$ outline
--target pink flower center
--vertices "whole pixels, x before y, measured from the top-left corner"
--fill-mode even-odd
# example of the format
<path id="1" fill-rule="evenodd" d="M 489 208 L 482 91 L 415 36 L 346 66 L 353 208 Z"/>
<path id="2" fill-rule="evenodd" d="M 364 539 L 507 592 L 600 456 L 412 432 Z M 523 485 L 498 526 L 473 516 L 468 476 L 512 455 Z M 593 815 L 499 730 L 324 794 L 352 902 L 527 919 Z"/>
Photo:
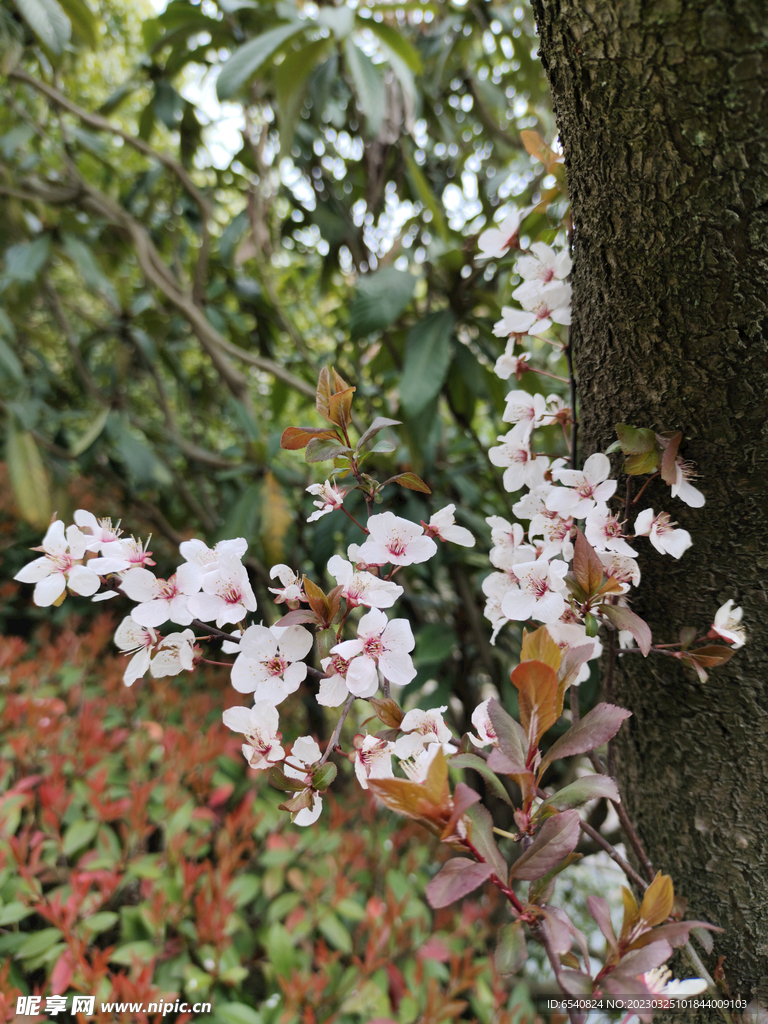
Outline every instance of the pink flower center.
<path id="1" fill-rule="evenodd" d="M 539 274 L 540 279 L 545 283 L 549 283 L 553 279 L 555 275 L 554 268 L 550 267 L 542 267 Z"/>
<path id="2" fill-rule="evenodd" d="M 241 604 L 242 592 L 233 584 L 229 584 L 219 596 L 228 604 L 232 605 Z"/>
<path id="3" fill-rule="evenodd" d="M 400 537 L 395 537 L 387 543 L 386 548 L 388 552 L 396 557 L 400 557 L 405 553 L 407 546 L 405 542 Z"/>
<path id="4" fill-rule="evenodd" d="M 385 649 L 380 636 L 368 637 L 364 642 L 364 655 L 377 661 L 383 654 Z"/>
<path id="5" fill-rule="evenodd" d="M 335 673 L 345 678 L 349 664 L 349 660 L 345 659 L 337 654 L 331 656 L 331 664 Z"/>
<path id="6" fill-rule="evenodd" d="M 577 494 L 583 499 L 588 499 L 593 497 L 595 487 L 585 479 L 575 488 Z"/>
<path id="7" fill-rule="evenodd" d="M 69 572 L 74 566 L 76 564 L 74 559 L 67 553 L 62 554 L 52 555 L 47 556 L 54 566 L 54 572 L 63 573 Z"/>
<path id="8" fill-rule="evenodd" d="M 654 521 L 654 525 L 657 536 L 661 536 L 673 532 L 673 526 L 670 515 L 667 513 L 663 512 L 658 515 Z"/>
<path id="9" fill-rule="evenodd" d="M 279 656 L 276 656 L 264 662 L 264 664 L 268 672 L 272 676 L 282 676 L 286 668 L 288 663 Z"/>
<path id="10" fill-rule="evenodd" d="M 163 599 L 170 600 L 179 594 L 175 575 L 174 575 L 167 580 L 158 579 L 157 582 L 158 588 L 158 599 Z"/>
<path id="11" fill-rule="evenodd" d="M 547 579 L 532 579 L 529 584 L 529 589 L 537 599 L 541 599 L 549 590 L 549 584 Z"/>

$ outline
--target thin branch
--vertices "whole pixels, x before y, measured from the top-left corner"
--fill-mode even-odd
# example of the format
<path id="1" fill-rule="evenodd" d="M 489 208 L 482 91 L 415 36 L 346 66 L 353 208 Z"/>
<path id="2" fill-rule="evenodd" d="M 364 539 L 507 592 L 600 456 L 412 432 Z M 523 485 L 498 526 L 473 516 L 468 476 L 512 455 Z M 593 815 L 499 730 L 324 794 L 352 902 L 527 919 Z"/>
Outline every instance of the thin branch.
<path id="1" fill-rule="evenodd" d="M 338 743 L 344 723 L 353 703 L 356 697 L 351 693 L 347 700 L 324 753 L 319 763 L 321 765 L 326 762 Z"/>

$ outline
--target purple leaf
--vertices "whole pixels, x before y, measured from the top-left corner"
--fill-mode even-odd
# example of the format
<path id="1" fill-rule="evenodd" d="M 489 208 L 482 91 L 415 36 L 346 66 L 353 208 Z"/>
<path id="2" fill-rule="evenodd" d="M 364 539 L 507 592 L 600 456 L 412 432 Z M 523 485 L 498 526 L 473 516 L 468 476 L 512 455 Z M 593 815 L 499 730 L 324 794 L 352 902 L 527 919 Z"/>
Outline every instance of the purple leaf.
<path id="1" fill-rule="evenodd" d="M 499 930 L 498 939 L 495 955 L 495 965 L 497 970 L 502 976 L 515 974 L 522 970 L 527 958 L 527 950 L 521 922 L 517 921 L 505 925 Z"/>
<path id="2" fill-rule="evenodd" d="M 558 976 L 558 980 L 563 989 L 570 995 L 579 996 L 588 996 L 592 994 L 593 990 L 593 980 L 591 976 L 581 971 L 571 970 L 562 970 Z"/>
<path id="3" fill-rule="evenodd" d="M 612 924 L 608 903 L 604 898 L 597 896 L 588 896 L 587 901 L 588 909 L 608 943 L 608 949 L 610 953 L 618 948 L 618 944 Z"/>
<path id="4" fill-rule="evenodd" d="M 467 811 L 467 816 L 471 822 L 471 840 L 473 845 L 486 862 L 492 866 L 494 872 L 502 882 L 506 881 L 508 873 L 508 866 L 497 845 L 493 833 L 493 820 L 488 810 L 481 804 L 476 804 Z"/>
<path id="5" fill-rule="evenodd" d="M 275 624 L 280 627 L 285 627 L 298 624 L 309 623 L 318 624 L 320 620 L 316 614 L 308 609 L 296 609 L 290 611 L 280 618 Z"/>
<path id="6" fill-rule="evenodd" d="M 661 925 L 645 933 L 632 943 L 632 949 L 641 948 L 659 939 L 664 939 L 669 942 L 671 946 L 676 947 L 682 945 L 688 940 L 691 930 L 699 930 L 722 932 L 723 929 L 703 921 L 682 921 Z"/>
<path id="7" fill-rule="evenodd" d="M 547 819 L 531 845 L 511 867 L 510 877 L 530 881 L 541 877 L 553 868 L 574 849 L 578 842 L 580 828 L 578 811 L 569 810 Z"/>
<path id="8" fill-rule="evenodd" d="M 497 748 L 490 752 L 486 764 L 495 772 L 501 774 L 514 775 L 523 773 L 527 770 L 525 767 L 524 758 L 522 763 L 513 761 L 501 750 Z"/>
<path id="9" fill-rule="evenodd" d="M 542 806 L 555 808 L 559 810 L 578 807 L 591 800 L 603 797 L 615 801 L 616 803 L 620 802 L 620 795 L 615 782 L 611 777 L 604 775 L 591 775 L 582 778 L 560 790 L 546 800 Z"/>
<path id="10" fill-rule="evenodd" d="M 643 655 L 647 656 L 651 648 L 652 638 L 651 630 L 645 621 L 629 609 L 615 605 L 602 605 L 601 610 L 617 630 L 625 630 L 630 632 L 636 640 Z"/>
<path id="11" fill-rule="evenodd" d="M 672 946 L 664 939 L 658 939 L 639 949 L 633 950 L 624 955 L 617 967 L 617 971 L 634 976 L 638 976 L 665 963 L 672 954 Z"/>
<path id="12" fill-rule="evenodd" d="M 458 783 L 453 796 L 453 809 L 440 837 L 443 840 L 448 839 L 455 831 L 458 821 L 471 806 L 480 801 L 480 794 L 475 790 L 463 783 Z"/>
<path id="13" fill-rule="evenodd" d="M 584 716 L 577 725 L 573 726 L 550 747 L 542 761 L 539 771 L 539 778 L 552 762 L 558 759 L 586 752 L 601 746 L 615 735 L 625 719 L 631 716 L 631 712 L 626 709 L 602 702 Z"/>
<path id="14" fill-rule="evenodd" d="M 515 771 L 524 771 L 525 767 L 528 743 L 528 739 L 522 726 L 509 715 L 495 699 L 490 699 L 488 706 L 488 713 L 497 736 L 501 752 L 514 764 L 519 766 Z"/>
<path id="15" fill-rule="evenodd" d="M 493 866 L 487 863 L 483 864 L 465 858 L 457 857 L 447 862 L 437 875 L 426 885 L 426 894 L 431 907 L 436 908 L 447 906 L 473 891 L 493 874 Z"/>

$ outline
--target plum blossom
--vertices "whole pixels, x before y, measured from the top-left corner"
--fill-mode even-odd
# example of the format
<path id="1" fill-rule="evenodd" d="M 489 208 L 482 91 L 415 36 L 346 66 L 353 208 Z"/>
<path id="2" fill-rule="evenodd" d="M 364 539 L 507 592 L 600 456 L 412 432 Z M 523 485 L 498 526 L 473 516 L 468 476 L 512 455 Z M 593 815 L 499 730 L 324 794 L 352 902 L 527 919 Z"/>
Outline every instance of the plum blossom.
<path id="1" fill-rule="evenodd" d="M 570 649 L 589 647 L 590 651 L 585 663 L 581 667 L 574 681 L 577 684 L 584 682 L 589 678 L 590 672 L 588 662 L 597 658 L 602 654 L 603 646 L 597 637 L 591 638 L 586 635 L 586 628 L 582 623 L 558 621 L 547 624 L 547 631 L 560 648 L 564 654 Z"/>
<path id="2" fill-rule="evenodd" d="M 254 701 L 267 700 L 276 706 L 297 689 L 306 676 L 307 667 L 302 660 L 312 648 L 313 636 L 308 630 L 296 625 L 288 627 L 253 625 L 245 630 L 240 640 L 239 652 L 232 668 L 231 681 L 235 689 L 242 693 L 254 692 Z"/>
<path id="3" fill-rule="evenodd" d="M 335 554 L 328 562 L 328 571 L 342 588 L 341 595 L 346 600 L 348 607 L 362 606 L 381 608 L 390 608 L 403 593 L 403 588 L 393 582 L 383 580 L 369 572 L 356 570 L 352 563 Z"/>
<path id="4" fill-rule="evenodd" d="M 528 282 L 516 290 L 512 295 L 524 306 L 522 310 L 511 307 L 502 307 L 502 319 L 494 325 L 494 335 L 498 337 L 523 334 L 535 337 L 547 331 L 554 324 L 571 325 L 571 289 L 569 285 L 558 285 L 541 288 L 532 282 Z"/>
<path id="5" fill-rule="evenodd" d="M 151 653 L 157 642 L 158 637 L 154 629 L 148 628 L 137 623 L 130 615 L 122 620 L 115 633 L 114 642 L 118 648 L 126 654 L 132 655 L 123 675 L 123 680 L 126 686 L 130 686 L 138 679 L 143 677 L 150 666 Z"/>
<path id="6" fill-rule="evenodd" d="M 452 750 L 452 735 L 443 718 L 443 714 L 447 709 L 447 705 L 439 708 L 429 710 L 413 709 L 405 715 L 400 725 L 400 731 L 406 734 L 395 740 L 394 753 L 399 759 L 409 759 L 431 744 L 440 744 L 446 753 Z"/>
<path id="7" fill-rule="evenodd" d="M 423 783 L 426 779 L 430 767 L 434 759 L 442 748 L 440 743 L 431 743 L 418 749 L 410 756 L 400 761 L 400 767 L 412 782 Z"/>
<path id="8" fill-rule="evenodd" d="M 605 504 L 614 495 L 618 482 L 610 479 L 610 461 L 607 456 L 601 453 L 595 453 L 586 460 L 582 470 L 564 469 L 553 469 L 551 476 L 565 486 L 552 488 L 545 501 L 547 509 L 578 519 L 584 519 L 598 503 Z"/>
<path id="9" fill-rule="evenodd" d="M 288 607 L 294 610 L 298 608 L 301 601 L 306 600 L 302 583 L 302 577 L 296 573 L 287 565 L 282 563 L 271 567 L 270 578 L 278 578 L 282 586 L 278 588 L 268 588 L 270 592 L 276 595 L 274 604 L 286 603 Z"/>
<path id="10" fill-rule="evenodd" d="M 509 591 L 504 597 L 501 604 L 502 611 L 510 619 L 521 621 L 531 618 L 544 623 L 556 622 L 565 611 L 566 602 L 562 592 L 565 588 L 564 577 L 568 568 L 566 563 L 558 559 L 548 562 L 544 558 L 539 560 L 516 565 L 514 571 L 519 583 L 519 590 Z"/>
<path id="11" fill-rule="evenodd" d="M 671 521 L 670 515 L 664 512 L 654 515 L 653 509 L 646 509 L 638 515 L 635 524 L 635 532 L 637 536 L 648 536 L 651 543 L 658 552 L 664 554 L 671 554 L 675 559 L 679 559 L 692 544 L 691 536 L 685 529 L 674 529 L 675 524 Z"/>
<path id="12" fill-rule="evenodd" d="M 242 621 L 248 611 L 253 612 L 257 609 L 257 602 L 249 581 L 247 571 L 238 557 L 231 554 L 221 554 L 218 560 L 217 568 L 206 573 L 202 579 L 203 592 L 189 597 L 189 609 L 193 616 L 205 622 L 215 619 L 218 628 Z"/>
<path id="13" fill-rule="evenodd" d="M 484 615 L 491 623 L 493 630 L 490 642 L 494 646 L 498 634 L 509 620 L 502 610 L 502 603 L 503 599 L 509 591 L 518 589 L 517 580 L 512 571 L 492 573 L 482 581 L 482 590 L 487 599 L 484 609 Z"/>
<path id="14" fill-rule="evenodd" d="M 477 258 L 481 259 L 502 258 L 510 248 L 519 248 L 518 236 L 521 223 L 530 210 L 513 209 L 497 227 L 487 229 L 481 233 L 478 239 L 478 245 L 480 252 Z"/>
<path id="15" fill-rule="evenodd" d="M 681 458 L 675 461 L 675 483 L 671 485 L 671 492 L 673 497 L 678 497 L 691 507 L 700 508 L 705 504 L 705 496 L 689 482 L 695 475 L 692 464 L 684 462 Z"/>
<path id="16" fill-rule="evenodd" d="M 476 746 L 484 746 L 489 745 L 498 746 L 498 737 L 495 730 L 488 711 L 488 707 L 491 697 L 476 707 L 472 714 L 471 719 L 472 723 L 477 731 L 477 736 L 471 733 L 469 735 L 471 742 Z"/>
<path id="17" fill-rule="evenodd" d="M 518 274 L 527 281 L 535 280 L 543 284 L 565 280 L 571 272 L 572 262 L 569 251 L 564 249 L 557 253 L 548 245 L 538 241 L 530 246 L 530 254 L 522 255 L 517 259 L 515 267 Z"/>
<path id="18" fill-rule="evenodd" d="M 505 558 L 507 551 L 514 551 L 522 544 L 525 532 L 520 523 L 511 524 L 501 516 L 491 516 L 486 518 L 486 522 L 491 528 L 492 547 L 489 556 L 491 563 L 498 568 L 503 567 L 495 560 L 500 557 Z M 534 557 L 533 552 L 530 557 Z"/>
<path id="19" fill-rule="evenodd" d="M 188 629 L 181 632 L 176 632 L 169 634 L 160 641 L 155 655 L 150 664 L 150 672 L 154 679 L 177 675 L 181 672 L 192 670 L 194 663 L 195 634 L 192 630 Z"/>
<path id="20" fill-rule="evenodd" d="M 497 438 L 502 444 L 488 449 L 488 457 L 493 464 L 504 469 L 503 484 L 507 491 L 514 492 L 524 487 L 535 488 L 544 483 L 544 475 L 549 467 L 549 459 L 544 456 L 537 456 L 531 452 L 529 443 L 520 439 L 515 429 Z"/>
<path id="21" fill-rule="evenodd" d="M 405 619 L 395 619 L 388 621 L 384 612 L 374 608 L 359 620 L 357 639 L 344 641 L 333 647 L 330 652 L 350 661 L 346 674 L 346 682 L 349 692 L 359 697 L 372 697 L 378 688 L 377 667 L 385 678 L 396 685 L 404 686 L 415 677 L 416 671 L 409 653 L 416 646 L 409 622 Z"/>
<path id="22" fill-rule="evenodd" d="M 686 999 L 705 992 L 709 984 L 702 978 L 691 978 L 683 980 L 673 979 L 669 968 L 661 967 L 646 971 L 640 978 L 650 994 L 667 996 L 670 1001 L 674 999 Z"/>
<path id="23" fill-rule="evenodd" d="M 134 538 L 123 538 L 108 544 L 106 555 L 91 559 L 88 563 L 88 568 L 102 576 L 121 573 L 133 568 L 145 568 L 156 565 L 155 561 L 151 558 L 152 552 L 147 549 L 151 538 L 144 543 Z"/>
<path id="24" fill-rule="evenodd" d="M 394 743 L 379 738 L 373 735 L 364 735 L 358 734 L 354 739 L 355 751 L 352 755 L 354 762 L 355 772 L 359 783 L 363 789 L 368 789 L 368 779 L 394 778 L 392 767 L 391 758 L 394 749 Z"/>
<path id="25" fill-rule="evenodd" d="M 320 499 L 313 502 L 317 510 L 308 517 L 307 522 L 313 522 L 327 514 L 343 507 L 343 501 L 347 492 L 326 480 L 324 484 L 314 484 L 307 487 L 306 491 Z"/>
<path id="26" fill-rule="evenodd" d="M 149 570 L 142 568 L 133 568 L 126 572 L 122 580 L 121 589 L 132 600 L 139 602 L 132 613 L 134 620 L 145 626 L 156 628 L 169 620 L 180 625 L 189 625 L 194 617 L 188 606 L 188 598 L 199 591 L 202 577 L 199 566 L 186 563 L 178 568 L 177 572 L 166 580 L 157 578 Z"/>
<path id="27" fill-rule="evenodd" d="M 718 609 L 710 632 L 718 635 L 732 644 L 735 650 L 741 647 L 746 643 L 746 636 L 744 628 L 741 624 L 743 609 L 739 607 L 734 608 L 734 600 L 730 599 Z"/>
<path id="28" fill-rule="evenodd" d="M 369 518 L 367 525 L 370 537 L 359 547 L 360 558 L 369 565 L 382 565 L 389 563 L 396 565 L 407 565 L 424 562 L 435 555 L 437 547 L 433 539 L 424 535 L 423 528 L 388 511 Z"/>
<path id="29" fill-rule="evenodd" d="M 179 547 L 182 556 L 187 564 L 198 566 L 202 574 L 214 571 L 218 568 L 218 561 L 221 555 L 230 555 L 242 560 L 249 545 L 244 537 L 219 541 L 211 550 L 202 540 L 196 539 L 182 542 Z"/>
<path id="30" fill-rule="evenodd" d="M 13 578 L 17 581 L 36 584 L 33 594 L 33 602 L 39 607 L 48 607 L 59 600 L 67 588 L 74 593 L 83 596 L 91 596 L 98 590 L 101 584 L 98 574 L 81 563 L 86 551 L 87 538 L 75 524 L 66 528 L 61 520 L 55 520 L 49 527 L 41 544 L 45 554 L 24 566 Z"/>
<path id="31" fill-rule="evenodd" d="M 631 548 L 624 537 L 622 526 L 619 522 L 617 517 L 610 512 L 607 505 L 601 503 L 596 505 L 587 515 L 585 525 L 585 536 L 598 553 L 608 551 L 630 557 L 636 556 L 637 552 Z"/>
<path id="32" fill-rule="evenodd" d="M 329 707 L 338 707 L 349 697 L 350 693 L 346 679 L 347 671 L 350 661 L 337 654 L 333 654 L 328 657 L 322 659 L 321 664 L 326 676 L 320 680 L 319 691 L 316 698 L 319 704 Z"/>
<path id="33" fill-rule="evenodd" d="M 321 751 L 316 741 L 308 736 L 297 737 L 294 742 L 290 753 L 286 759 L 283 768 L 286 775 L 297 780 L 303 780 L 307 783 L 307 787 L 311 789 L 312 779 L 310 768 L 321 759 Z M 321 813 L 323 804 L 322 797 L 317 793 L 312 791 L 312 806 L 300 810 L 292 816 L 293 823 L 303 827 L 308 826 L 317 821 Z"/>
<path id="34" fill-rule="evenodd" d="M 546 412 L 546 400 L 544 396 L 538 393 L 532 394 L 522 390 L 513 390 L 507 395 L 505 411 L 502 418 L 505 422 L 509 422 L 516 425 L 514 432 L 516 437 L 522 441 L 528 441 L 534 428 L 540 425 Z"/>
<path id="35" fill-rule="evenodd" d="M 224 724 L 233 731 L 244 733 L 247 741 L 242 747 L 243 755 L 251 767 L 257 770 L 265 769 L 284 759 L 285 753 L 281 743 L 281 735 L 278 730 L 279 716 L 275 707 L 267 701 L 260 701 L 249 707 L 238 706 L 227 709 L 223 714 Z"/>
<path id="36" fill-rule="evenodd" d="M 426 526 L 425 532 L 428 537 L 439 537 L 441 541 L 445 542 L 449 541 L 467 547 L 474 547 L 475 539 L 469 530 L 456 524 L 454 519 L 455 505 L 451 504 L 440 510 L 432 515 L 428 524 L 421 524 Z"/>
<path id="37" fill-rule="evenodd" d="M 116 543 L 123 532 L 119 529 L 119 522 L 113 527 L 110 518 L 97 519 L 95 515 L 86 509 L 77 509 L 74 514 L 74 522 L 84 533 L 86 537 L 86 551 L 100 551 L 103 556 L 108 548 L 111 555 L 111 545 Z"/>
<path id="38" fill-rule="evenodd" d="M 494 372 L 501 380 L 507 380 L 514 375 L 518 381 L 530 368 L 528 364 L 531 357 L 531 352 L 521 352 L 518 356 L 514 356 L 515 339 L 513 335 L 508 341 L 504 353 L 498 357 L 494 366 Z"/>

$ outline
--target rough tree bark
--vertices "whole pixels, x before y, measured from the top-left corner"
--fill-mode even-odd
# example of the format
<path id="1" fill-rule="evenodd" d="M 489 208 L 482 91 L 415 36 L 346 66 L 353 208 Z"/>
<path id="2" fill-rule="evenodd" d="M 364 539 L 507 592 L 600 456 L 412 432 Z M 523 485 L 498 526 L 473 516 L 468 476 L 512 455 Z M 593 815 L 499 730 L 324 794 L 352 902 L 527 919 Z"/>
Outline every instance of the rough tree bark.
<path id="1" fill-rule="evenodd" d="M 725 928 L 707 965 L 724 955 L 725 978 L 734 995 L 766 1000 L 768 976 L 768 630 L 765 623 L 768 539 L 768 7 L 762 0 L 533 0 L 541 38 L 541 55 L 552 89 L 572 199 L 574 259 L 574 349 L 581 404 L 582 457 L 609 445 L 616 421 L 684 432 L 683 455 L 696 461 L 707 505 L 696 511 L 673 499 L 664 484 L 652 484 L 630 518 L 646 506 L 668 510 L 692 535 L 695 545 L 677 562 L 649 551 L 642 559 L 643 578 L 634 609 L 649 621 L 657 643 L 677 640 L 677 628 L 689 623 L 705 633 L 718 606 L 731 596 L 743 605 L 749 645 L 702 685 L 671 659 L 622 658 L 614 698 L 635 713 L 618 748 L 619 777 L 626 804 L 656 867 L 671 873 L 693 916 L 706 918 Z"/>

